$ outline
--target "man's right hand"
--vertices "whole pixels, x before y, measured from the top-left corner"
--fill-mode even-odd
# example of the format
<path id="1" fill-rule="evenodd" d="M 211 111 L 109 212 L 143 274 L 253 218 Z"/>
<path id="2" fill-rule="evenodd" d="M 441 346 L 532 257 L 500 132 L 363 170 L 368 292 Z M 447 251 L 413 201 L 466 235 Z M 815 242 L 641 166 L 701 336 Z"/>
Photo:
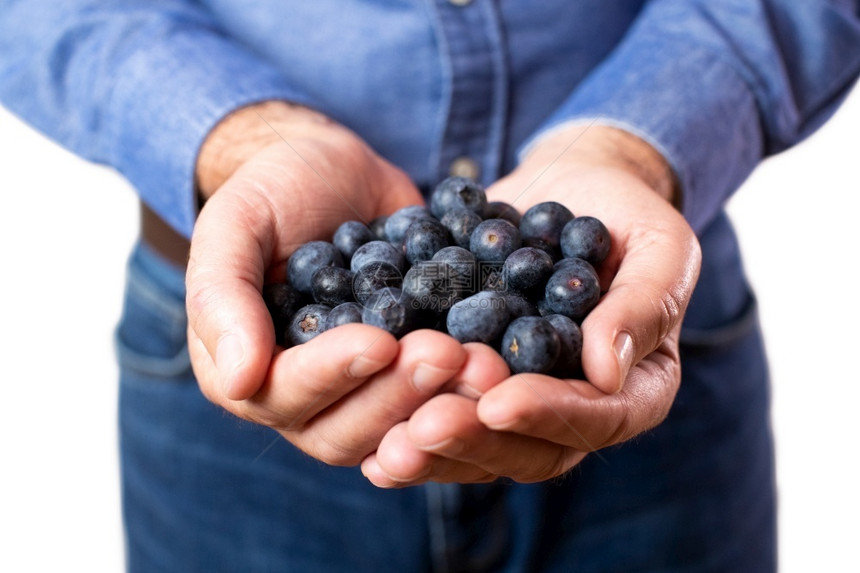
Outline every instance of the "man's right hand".
<path id="1" fill-rule="evenodd" d="M 310 240 L 329 239 L 339 224 L 350 219 L 368 221 L 407 205 L 422 203 L 421 195 L 404 173 L 381 158 L 351 131 L 312 111 L 282 103 L 270 102 L 237 111 L 216 127 L 203 146 L 198 162 L 197 178 L 205 203 L 194 229 L 186 281 L 190 356 L 201 390 L 213 402 L 243 418 L 272 427 L 297 447 L 328 464 L 355 465 L 374 450 L 383 436 L 454 378 L 483 392 L 486 384 L 506 378 L 507 372 L 483 372 L 482 363 L 497 364 L 481 345 L 464 346 L 442 333 L 425 330 L 411 333 L 399 341 L 380 329 L 356 323 L 326 332 L 305 344 L 285 350 L 276 347 L 271 320 L 260 292 L 265 280 L 283 280 L 287 259 L 296 248 Z"/>

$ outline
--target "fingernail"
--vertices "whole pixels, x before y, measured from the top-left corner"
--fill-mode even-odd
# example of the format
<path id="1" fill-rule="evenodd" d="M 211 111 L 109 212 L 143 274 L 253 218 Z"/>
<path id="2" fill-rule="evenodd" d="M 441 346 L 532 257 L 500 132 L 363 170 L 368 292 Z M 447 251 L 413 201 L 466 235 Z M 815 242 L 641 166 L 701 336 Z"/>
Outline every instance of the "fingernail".
<path id="1" fill-rule="evenodd" d="M 353 359 L 353 360 L 347 368 L 347 374 L 353 378 L 365 378 L 377 372 L 386 366 L 385 363 L 372 359 L 363 354 Z"/>
<path id="2" fill-rule="evenodd" d="M 634 356 L 634 350 L 632 337 L 626 332 L 622 332 L 617 335 L 614 343 L 614 347 L 618 362 L 620 373 L 620 377 L 618 385 L 618 391 L 622 388 L 626 377 L 631 367 Z"/>
<path id="3" fill-rule="evenodd" d="M 451 378 L 455 372 L 448 370 L 438 368 L 425 363 L 418 363 L 413 372 L 411 381 L 416 390 L 422 393 L 426 393 L 435 390 L 441 386 Z"/>
<path id="4" fill-rule="evenodd" d="M 245 356 L 244 348 L 239 337 L 233 334 L 228 334 L 221 339 L 217 346 L 215 360 L 216 366 L 223 377 L 224 391 L 229 395 L 232 373 L 243 363 Z"/>

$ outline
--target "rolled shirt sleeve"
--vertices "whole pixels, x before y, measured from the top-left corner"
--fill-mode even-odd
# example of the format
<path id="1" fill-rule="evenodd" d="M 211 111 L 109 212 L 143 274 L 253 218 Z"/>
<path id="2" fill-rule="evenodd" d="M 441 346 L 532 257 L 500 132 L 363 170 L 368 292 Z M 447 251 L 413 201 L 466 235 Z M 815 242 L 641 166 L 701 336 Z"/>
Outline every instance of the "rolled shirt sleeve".
<path id="1" fill-rule="evenodd" d="M 151 207 L 182 234 L 189 237 L 198 211 L 193 186 L 198 149 L 211 128 L 229 111 L 257 101 L 280 99 L 311 105 L 306 94 L 287 83 L 278 69 L 234 40 L 222 34 L 205 11 L 193 2 L 154 0 L 148 2 L 71 0 L 58 3 L 40 0 L 0 1 L 0 99 L 10 110 L 53 139 L 88 160 L 111 165 L 121 172 Z"/>
<path id="2" fill-rule="evenodd" d="M 817 129 L 834 111 L 860 73 L 860 24 L 856 2 L 701 0 L 657 0 L 648 4 L 616 50 L 575 89 L 559 108 L 521 148 L 523 153 L 543 135 L 569 122 L 600 123 L 627 130 L 652 144 L 670 163 L 681 185 L 683 213 L 696 231 L 703 229 L 761 160 L 796 143 Z"/>

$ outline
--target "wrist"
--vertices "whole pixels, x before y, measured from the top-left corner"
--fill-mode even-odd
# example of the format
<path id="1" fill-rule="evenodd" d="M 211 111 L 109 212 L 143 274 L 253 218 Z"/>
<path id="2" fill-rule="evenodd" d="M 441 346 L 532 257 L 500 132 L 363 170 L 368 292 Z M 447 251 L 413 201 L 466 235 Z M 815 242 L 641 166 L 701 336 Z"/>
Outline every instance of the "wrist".
<path id="1" fill-rule="evenodd" d="M 200 148 L 195 168 L 195 179 L 198 192 L 203 200 L 208 199 L 241 165 L 263 149 L 275 143 L 282 142 L 284 138 L 306 133 L 313 128 L 332 123 L 325 116 L 308 108 L 282 101 L 267 101 L 240 108 L 225 116 L 209 133 Z"/>
<path id="2" fill-rule="evenodd" d="M 638 178 L 661 197 L 679 209 L 681 196 L 677 180 L 673 171 L 664 157 L 652 146 L 640 138 L 624 130 L 604 125 L 575 124 L 549 133 L 535 143 L 523 160 L 524 163 L 547 166 L 557 161 L 567 161 L 594 167 L 602 167 L 622 170 Z"/>

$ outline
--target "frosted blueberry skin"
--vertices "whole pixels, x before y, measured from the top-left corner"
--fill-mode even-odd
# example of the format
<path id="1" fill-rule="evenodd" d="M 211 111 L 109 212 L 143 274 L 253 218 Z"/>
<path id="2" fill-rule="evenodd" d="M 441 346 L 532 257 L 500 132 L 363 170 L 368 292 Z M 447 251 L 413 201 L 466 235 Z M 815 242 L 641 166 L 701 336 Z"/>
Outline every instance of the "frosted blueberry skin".
<path id="1" fill-rule="evenodd" d="M 325 320 L 324 329 L 326 331 L 341 325 L 345 324 L 362 322 L 362 306 L 355 302 L 346 302 L 332 308 Z"/>
<path id="2" fill-rule="evenodd" d="M 541 239 L 549 248 L 558 249 L 560 244 L 560 235 L 563 228 L 574 216 L 572 212 L 562 204 L 552 201 L 537 204 L 528 209 L 522 216 L 519 226 L 520 232 L 524 240 Z"/>
<path id="3" fill-rule="evenodd" d="M 450 234 L 446 228 L 438 221 L 434 219 L 420 219 L 412 223 L 407 229 L 403 239 L 403 249 L 406 260 L 411 265 L 431 259 L 437 251 L 451 244 Z"/>
<path id="4" fill-rule="evenodd" d="M 355 301 L 364 305 L 375 291 L 388 287 L 400 288 L 402 283 L 403 277 L 401 271 L 392 264 L 382 261 L 375 261 L 366 265 L 360 270 L 354 274 L 351 286 L 351 293 Z"/>
<path id="5" fill-rule="evenodd" d="M 475 256 L 478 261 L 503 263 L 510 254 L 521 247 L 522 242 L 520 233 L 516 226 L 504 219 L 487 219 L 480 223 L 471 235 L 469 249 Z"/>
<path id="6" fill-rule="evenodd" d="M 501 354 L 512 373 L 548 373 L 555 365 L 559 355 L 561 346 L 558 334 L 551 324 L 545 318 L 532 316 L 525 316 L 513 320 L 506 329 L 501 342 Z"/>
<path id="7" fill-rule="evenodd" d="M 464 296 L 477 292 L 480 288 L 478 282 L 478 263 L 473 253 L 466 249 L 458 246 L 448 246 L 436 252 L 431 260 L 445 263 L 451 268 L 450 282 L 455 283 L 458 289 L 465 293 Z"/>
<path id="8" fill-rule="evenodd" d="M 350 261 L 356 249 L 362 245 L 373 240 L 378 240 L 373 231 L 366 225 L 359 221 L 346 221 L 340 225 L 334 234 L 332 242 L 341 254 L 346 262 Z"/>
<path id="9" fill-rule="evenodd" d="M 311 241 L 299 247 L 289 258 L 287 268 L 287 274 L 288 282 L 300 293 L 312 297 L 312 278 L 315 271 L 324 266 L 335 266 L 342 267 L 344 263 L 342 255 L 332 243 L 325 241 Z"/>
<path id="10" fill-rule="evenodd" d="M 553 272 L 553 258 L 544 251 L 533 247 L 522 247 L 509 255 L 503 265 L 504 282 L 507 288 L 524 293 L 538 292 L 542 291 L 547 281 Z"/>
<path id="11" fill-rule="evenodd" d="M 434 189 L 430 197 L 430 211 L 436 218 L 441 219 L 449 211 L 456 208 L 464 208 L 474 211 L 477 215 L 482 215 L 487 204 L 486 194 L 483 186 L 471 179 L 457 176 L 452 176 L 439 183 Z"/>
<path id="12" fill-rule="evenodd" d="M 464 208 L 455 208 L 445 213 L 441 220 L 441 224 L 448 230 L 455 245 L 468 249 L 470 244 L 470 238 L 475 229 L 483 220 L 480 215 L 471 210 Z"/>
<path id="13" fill-rule="evenodd" d="M 567 258 L 577 257 L 586 260 L 593 265 L 598 265 L 604 261 L 608 255 L 611 248 L 611 238 L 608 229 L 599 219 L 588 216 L 582 216 L 573 219 L 566 224 L 562 230 L 560 237 L 560 245 L 563 256 Z"/>
<path id="14" fill-rule="evenodd" d="M 354 301 L 352 284 L 353 282 L 353 273 L 347 269 L 340 267 L 321 267 L 314 272 L 311 283 L 313 299 L 317 303 L 332 307 L 345 302 Z"/>
<path id="15" fill-rule="evenodd" d="M 547 282 L 545 289 L 546 306 L 554 313 L 564 315 L 580 323 L 596 305 L 600 296 L 600 286 L 597 274 L 593 267 L 583 259 L 565 259 L 566 263 L 556 270 Z"/>
<path id="16" fill-rule="evenodd" d="M 350 262 L 350 268 L 354 273 L 359 271 L 365 266 L 371 263 L 378 262 L 384 262 L 390 264 L 398 269 L 402 271 L 405 265 L 405 260 L 402 251 L 387 241 L 378 240 L 374 240 L 360 246 L 355 252 Z"/>
<path id="17" fill-rule="evenodd" d="M 446 323 L 449 334 L 461 343 L 472 342 L 481 342 L 494 346 L 503 334 L 510 320 L 508 305 L 504 293 L 492 291 L 481 291 L 455 304 L 448 313 Z"/>
<path id="18" fill-rule="evenodd" d="M 582 332 L 579 326 L 571 318 L 558 314 L 550 314 L 544 317 L 553 327 L 559 336 L 560 344 L 560 351 L 558 359 L 550 373 L 559 378 L 565 379 L 582 377 L 581 358 L 583 339 Z"/>
<path id="19" fill-rule="evenodd" d="M 502 201 L 493 201 L 488 203 L 483 212 L 483 218 L 486 219 L 498 218 L 505 219 L 509 221 L 516 226 L 519 226 L 522 215 L 513 206 L 506 202 Z"/>
<path id="20" fill-rule="evenodd" d="M 285 334 L 286 341 L 289 345 L 294 346 L 302 344 L 314 338 L 325 330 L 325 326 L 326 318 L 330 312 L 330 307 L 323 305 L 314 303 L 303 307 L 296 312 L 291 319 Z"/>
<path id="21" fill-rule="evenodd" d="M 387 240 L 385 233 L 385 224 L 388 218 L 387 214 L 375 218 L 370 222 L 368 226 L 375 236 L 374 239 L 377 240 Z"/>
<path id="22" fill-rule="evenodd" d="M 396 246 L 401 246 L 406 232 L 409 226 L 414 222 L 421 219 L 432 219 L 433 216 L 427 208 L 421 205 L 411 205 L 399 209 L 389 216 L 385 222 L 384 228 L 386 240 Z"/>
<path id="23" fill-rule="evenodd" d="M 301 305 L 302 298 L 299 293 L 292 288 L 292 286 L 286 283 L 268 283 L 263 286 L 262 292 L 262 296 L 273 322 L 276 339 L 276 344 L 283 345 L 285 341 L 284 335 L 290 320 Z"/>
<path id="24" fill-rule="evenodd" d="M 421 261 L 409 269 L 404 277 L 402 288 L 403 292 L 412 299 L 414 305 L 419 311 L 440 314 L 450 309 L 453 305 L 472 293 L 464 289 L 462 282 L 457 280 L 454 270 L 446 263 L 439 261 L 431 260 L 429 261 Z"/>
<path id="25" fill-rule="evenodd" d="M 419 327 L 418 313 L 409 297 L 403 294 L 402 290 L 398 288 L 384 288 L 374 292 L 363 306 L 362 313 L 362 323 L 382 328 L 398 338 Z"/>

